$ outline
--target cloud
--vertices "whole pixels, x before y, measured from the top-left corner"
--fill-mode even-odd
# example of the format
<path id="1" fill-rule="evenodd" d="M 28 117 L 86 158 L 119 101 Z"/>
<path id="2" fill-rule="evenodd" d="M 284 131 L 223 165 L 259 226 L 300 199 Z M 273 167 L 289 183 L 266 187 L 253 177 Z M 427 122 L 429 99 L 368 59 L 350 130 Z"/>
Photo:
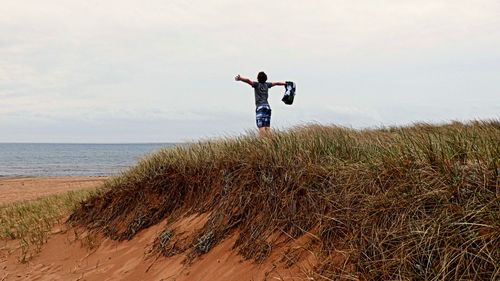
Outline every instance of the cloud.
<path id="1" fill-rule="evenodd" d="M 243 2 L 232 0 L 210 1 L 193 0 L 155 1 L 70 1 L 66 0 L 22 1 L 3 0 L 0 10 L 0 141 L 11 141 L 84 138 L 89 141 L 104 139 L 117 141 L 138 140 L 134 132 L 150 132 L 142 134 L 143 140 L 193 138 L 246 130 L 254 126 L 252 89 L 231 80 L 234 75 L 240 73 L 253 78 L 257 71 L 264 69 L 272 80 L 294 80 L 299 86 L 297 104 L 290 109 L 280 103 L 281 89 L 272 89 L 270 99 L 274 114 L 273 125 L 285 127 L 306 122 L 339 123 L 358 127 L 421 120 L 434 120 L 498 116 L 500 57 L 500 2 L 492 0 L 435 0 L 411 1 L 391 0 L 361 1 L 319 0 L 312 2 L 293 0 Z M 124 126 L 120 132 L 90 130 L 99 121 L 107 128 Z M 168 124 L 165 130 L 153 129 Z"/>

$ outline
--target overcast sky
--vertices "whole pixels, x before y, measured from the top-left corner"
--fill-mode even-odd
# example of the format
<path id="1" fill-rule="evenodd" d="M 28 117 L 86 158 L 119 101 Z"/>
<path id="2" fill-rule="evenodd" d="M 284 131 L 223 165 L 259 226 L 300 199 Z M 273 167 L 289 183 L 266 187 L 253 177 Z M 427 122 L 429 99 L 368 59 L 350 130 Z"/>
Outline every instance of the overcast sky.
<path id="1" fill-rule="evenodd" d="M 2 0 L 0 7 L 0 142 L 175 142 L 239 134 L 255 127 L 253 88 L 232 79 L 237 73 L 255 79 L 258 71 L 265 70 L 272 81 L 292 80 L 298 84 L 297 96 L 293 107 L 282 104 L 283 87 L 270 89 L 270 101 L 273 111 L 272 126 L 282 128 L 312 122 L 343 125 L 357 128 L 386 125 L 492 118 L 500 118 L 500 0 L 375 0 L 355 1 L 326 0 L 306 1 L 174 0 L 142 1 Z"/>

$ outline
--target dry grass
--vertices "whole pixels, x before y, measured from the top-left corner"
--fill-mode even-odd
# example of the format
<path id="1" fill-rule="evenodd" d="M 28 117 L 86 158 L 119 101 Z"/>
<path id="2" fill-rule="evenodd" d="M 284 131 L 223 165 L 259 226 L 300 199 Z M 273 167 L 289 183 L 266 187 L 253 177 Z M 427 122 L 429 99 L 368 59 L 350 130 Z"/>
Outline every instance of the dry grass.
<path id="1" fill-rule="evenodd" d="M 127 172 L 107 182 L 109 191 L 90 198 L 70 217 L 70 221 L 101 231 L 113 239 L 130 239 L 139 231 L 166 218 L 175 218 L 184 213 L 210 213 L 208 221 L 191 239 L 189 256 L 202 255 L 231 233 L 239 233 L 234 246 L 243 257 L 264 260 L 280 238 L 297 239 L 305 235 L 312 237 L 310 250 L 320 261 L 309 275 L 317 280 L 356 279 L 381 280 L 498 280 L 500 276 L 500 124 L 497 120 L 465 124 L 456 122 L 438 126 L 419 124 L 412 126 L 359 131 L 345 128 L 313 125 L 275 133 L 270 138 L 258 138 L 252 135 L 232 139 L 202 142 L 192 145 L 162 150 L 141 161 Z M 175 232 L 169 232 L 168 239 L 159 238 L 157 246 L 171 248 L 169 241 L 175 241 Z"/>
<path id="2" fill-rule="evenodd" d="M 93 189 L 84 189 L 86 190 L 72 191 L 61 194 L 53 195 L 30 201 L 24 201 L 0 205 L 0 239 L 19 240 L 21 252 L 19 257 L 19 261 L 24 262 L 28 261 L 32 256 L 39 252 L 41 247 L 47 240 L 53 228 L 56 224 L 64 222 L 63 219 L 77 207 L 79 203 L 86 199 L 93 193 Z"/>

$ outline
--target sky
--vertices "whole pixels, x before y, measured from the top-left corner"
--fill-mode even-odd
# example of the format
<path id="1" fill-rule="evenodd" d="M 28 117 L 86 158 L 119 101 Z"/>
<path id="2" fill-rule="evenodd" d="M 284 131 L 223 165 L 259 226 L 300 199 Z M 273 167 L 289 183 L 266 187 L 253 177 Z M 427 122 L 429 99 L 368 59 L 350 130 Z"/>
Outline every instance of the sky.
<path id="1" fill-rule="evenodd" d="M 411 124 L 417 122 L 443 123 L 452 120 L 500 119 L 500 1 L 496 0 L 353 0 L 267 0 L 245 1 L 235 0 L 101 1 L 45 0 L 2 0 L 0 7 L 0 142 L 82 142 L 105 143 L 149 142 L 179 142 L 238 135 L 256 129 L 253 89 L 244 83 L 233 81 L 237 73 L 255 80 L 258 71 L 265 71 L 271 81 L 295 81 L 298 93 L 291 107 L 281 102 L 283 87 L 270 88 L 273 127 L 280 129 L 312 123 L 341 125 L 356 128 Z"/>

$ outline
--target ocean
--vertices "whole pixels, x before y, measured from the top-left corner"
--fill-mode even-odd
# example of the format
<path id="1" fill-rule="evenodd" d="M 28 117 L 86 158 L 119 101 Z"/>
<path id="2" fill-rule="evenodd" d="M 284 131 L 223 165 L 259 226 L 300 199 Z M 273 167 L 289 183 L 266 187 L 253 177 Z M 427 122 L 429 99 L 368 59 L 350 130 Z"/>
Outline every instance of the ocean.
<path id="1" fill-rule="evenodd" d="M 0 176 L 107 176 L 117 174 L 135 164 L 138 159 L 164 147 L 171 147 L 177 145 L 172 143 L 155 144 L 61 144 L 17 143 L 0 143 Z"/>

